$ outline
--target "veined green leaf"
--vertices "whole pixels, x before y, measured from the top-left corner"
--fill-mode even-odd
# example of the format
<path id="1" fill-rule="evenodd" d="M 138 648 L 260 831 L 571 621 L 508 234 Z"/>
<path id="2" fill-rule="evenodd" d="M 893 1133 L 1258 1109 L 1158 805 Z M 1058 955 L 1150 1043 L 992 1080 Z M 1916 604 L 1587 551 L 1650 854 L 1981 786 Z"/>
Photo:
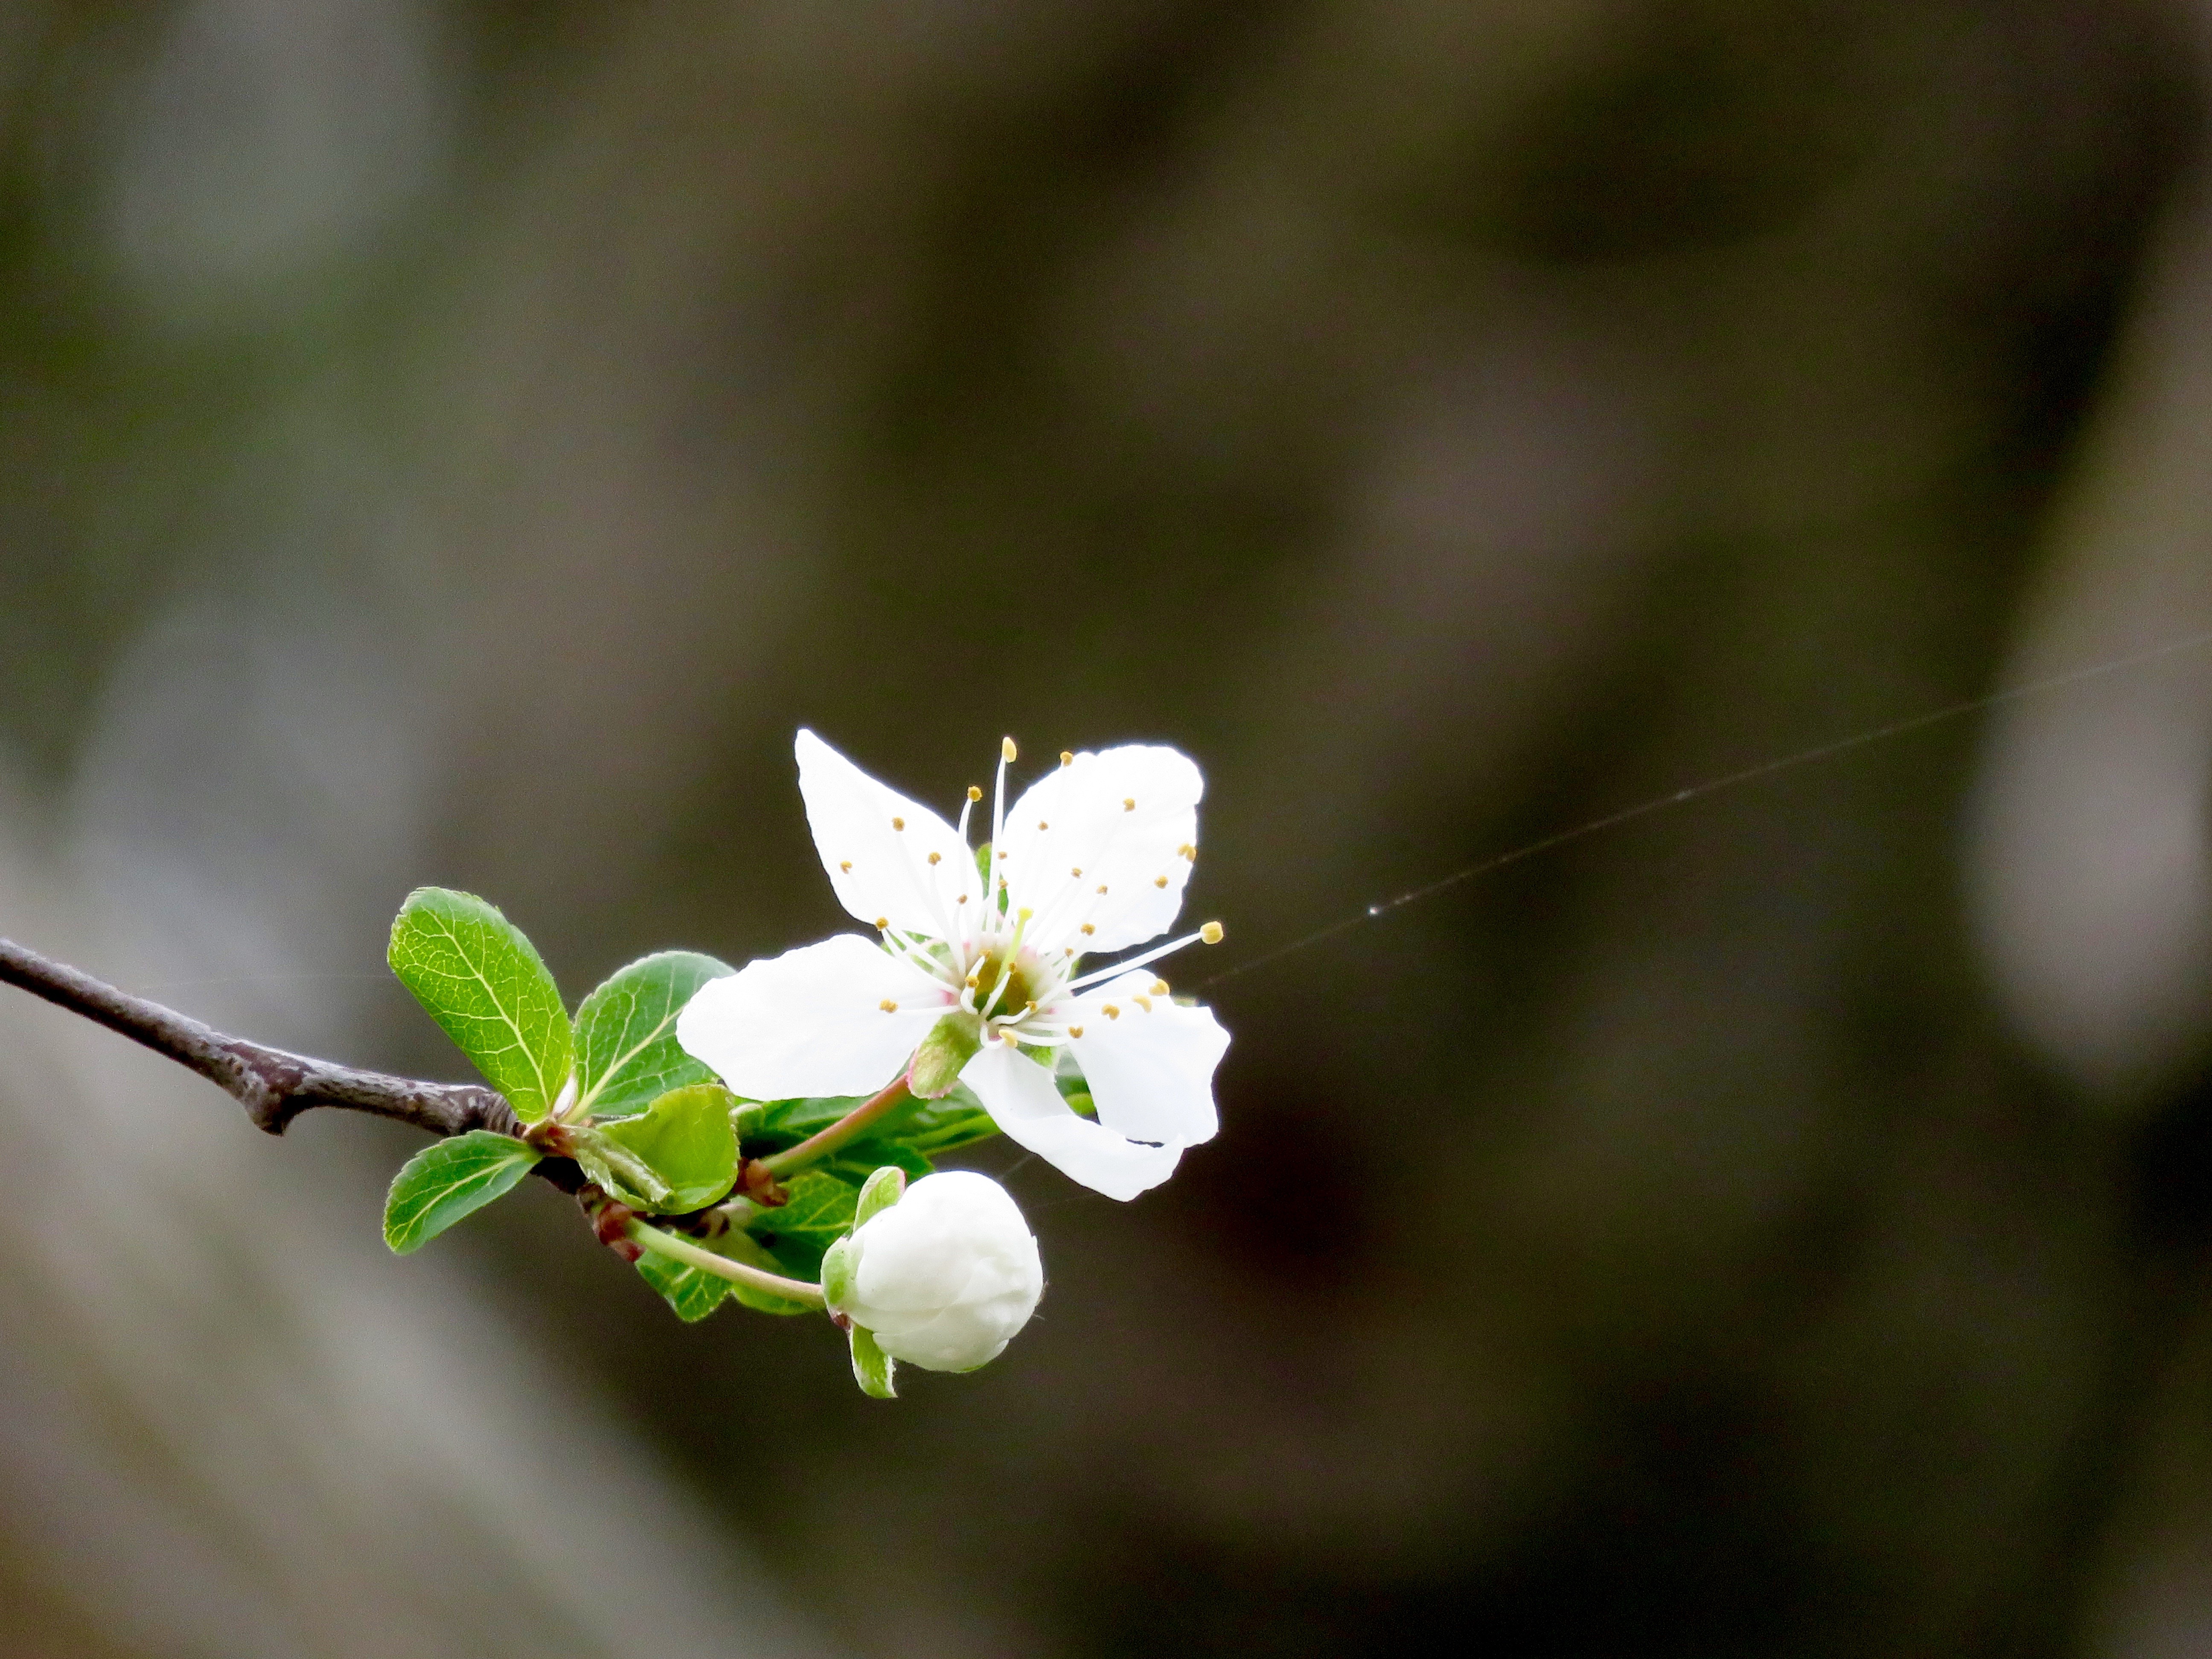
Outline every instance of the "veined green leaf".
<path id="1" fill-rule="evenodd" d="M 811 1168 L 859 1188 L 880 1168 L 896 1166 L 910 1178 L 916 1179 L 933 1172 L 930 1160 L 907 1144 L 870 1139 L 853 1143 Z"/>
<path id="2" fill-rule="evenodd" d="M 575 1018 L 576 1069 L 582 1096 L 579 1109 L 605 1119 L 635 1115 L 671 1090 L 713 1080 L 713 1070 L 684 1052 L 676 1040 L 676 1022 L 684 1006 L 703 984 L 733 970 L 711 957 L 688 951 L 668 951 L 649 956 L 621 969 L 586 997 Z"/>
<path id="3" fill-rule="evenodd" d="M 851 1230 L 860 1186 L 817 1169 L 809 1169 L 795 1176 L 788 1185 L 789 1199 L 786 1205 L 760 1212 L 748 1222 L 746 1230 L 775 1259 L 781 1273 L 808 1280 L 818 1279 L 823 1255 L 832 1242 Z"/>
<path id="4" fill-rule="evenodd" d="M 680 1214 L 703 1208 L 726 1195 L 735 1182 L 738 1147 L 731 1115 L 737 1099 L 718 1084 L 694 1084 L 664 1093 L 641 1114 L 586 1131 L 585 1136 L 611 1143 L 645 1165 L 668 1188 L 667 1194 L 640 1194 L 647 1201 L 635 1204 L 629 1194 L 619 1194 L 628 1204 L 655 1212 Z"/>
<path id="5" fill-rule="evenodd" d="M 963 1085 L 957 1085 L 947 1096 L 933 1101 L 909 1100 L 871 1127 L 867 1144 L 878 1147 L 891 1144 L 908 1148 L 925 1159 L 990 1138 L 999 1131 L 979 1100 Z M 865 1102 L 866 1097 L 800 1098 L 765 1103 L 744 1127 L 747 1155 L 765 1156 L 796 1145 L 833 1123 Z M 848 1148 L 842 1156 L 852 1157 L 856 1149 Z M 880 1157 L 878 1162 L 897 1161 Z"/>
<path id="6" fill-rule="evenodd" d="M 467 1215 L 513 1188 L 539 1159 L 540 1153 L 521 1140 L 485 1130 L 476 1130 L 432 1144 L 410 1159 L 395 1176 L 387 1198 L 384 1224 L 386 1244 L 398 1255 L 411 1252 Z"/>
<path id="7" fill-rule="evenodd" d="M 468 894 L 427 887 L 410 894 L 392 925 L 388 958 L 395 974 L 526 1123 L 548 1115 L 571 1074 L 572 1030 L 554 979 L 526 938 L 493 906 Z"/>
<path id="8" fill-rule="evenodd" d="M 681 1262 L 648 1249 L 635 1263 L 639 1273 L 669 1304 L 683 1322 L 696 1322 L 714 1312 L 734 1288 L 731 1282 L 690 1264 Z"/>

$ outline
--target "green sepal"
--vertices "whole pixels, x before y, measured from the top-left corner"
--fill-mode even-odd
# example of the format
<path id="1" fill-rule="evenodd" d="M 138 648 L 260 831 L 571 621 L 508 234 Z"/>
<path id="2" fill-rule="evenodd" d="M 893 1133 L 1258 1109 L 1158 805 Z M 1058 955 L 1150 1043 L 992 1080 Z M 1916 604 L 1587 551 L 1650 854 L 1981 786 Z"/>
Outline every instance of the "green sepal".
<path id="1" fill-rule="evenodd" d="M 425 886 L 410 893 L 393 922 L 387 953 L 391 969 L 526 1123 L 545 1118 L 570 1079 L 574 1036 L 557 987 L 533 946 L 495 907 L 469 894 Z"/>
<path id="2" fill-rule="evenodd" d="M 788 1184 L 787 1204 L 761 1212 L 746 1221 L 746 1231 L 775 1258 L 778 1273 L 800 1279 L 817 1280 L 825 1252 L 836 1239 L 851 1230 L 859 1194 L 858 1187 L 816 1168 L 795 1175 Z"/>
<path id="3" fill-rule="evenodd" d="M 684 1007 L 703 985 L 733 970 L 715 958 L 692 951 L 665 951 L 646 957 L 618 970 L 585 999 L 575 1017 L 575 1063 L 580 1091 L 579 1110 L 604 1120 L 634 1115 L 672 1090 L 714 1079 L 712 1069 L 684 1052 L 676 1040 L 676 1024 Z"/>
<path id="4" fill-rule="evenodd" d="M 872 1398 L 890 1399 L 896 1397 L 894 1382 L 895 1361 L 881 1349 L 872 1333 L 856 1325 L 850 1330 L 851 1352 L 854 1377 L 862 1392 Z"/>
<path id="5" fill-rule="evenodd" d="M 876 1214 L 896 1205 L 903 1194 L 907 1182 L 906 1170 L 896 1165 L 875 1169 L 860 1188 L 855 1205 L 853 1228 L 856 1231 Z"/>
<path id="6" fill-rule="evenodd" d="M 849 1235 L 837 1239 L 824 1254 L 821 1267 L 821 1284 L 828 1310 L 835 1314 L 850 1302 L 854 1291 L 858 1263 L 858 1249 Z"/>
<path id="7" fill-rule="evenodd" d="M 539 1160 L 538 1150 L 514 1138 L 480 1129 L 436 1142 L 415 1155 L 398 1172 L 388 1193 L 384 1218 L 384 1238 L 396 1254 L 409 1254 L 469 1214 L 512 1189 Z"/>
<path id="8" fill-rule="evenodd" d="M 718 1084 L 694 1084 L 664 1093 L 641 1114 L 574 1132 L 574 1155 L 592 1178 L 631 1207 L 658 1213 L 686 1213 L 717 1202 L 732 1189 L 737 1171 L 738 1143 L 732 1120 L 737 1099 Z"/>
<path id="9" fill-rule="evenodd" d="M 963 1009 L 946 1013 L 936 1023 L 917 1047 L 908 1071 L 908 1089 L 918 1099 L 928 1101 L 944 1097 L 957 1085 L 962 1071 L 981 1048 L 983 1023 L 978 1015 Z"/>
<path id="10" fill-rule="evenodd" d="M 649 1249 L 641 1254 L 635 1264 L 638 1273 L 668 1304 L 684 1322 L 698 1322 L 715 1311 L 735 1287 L 729 1280 Z"/>

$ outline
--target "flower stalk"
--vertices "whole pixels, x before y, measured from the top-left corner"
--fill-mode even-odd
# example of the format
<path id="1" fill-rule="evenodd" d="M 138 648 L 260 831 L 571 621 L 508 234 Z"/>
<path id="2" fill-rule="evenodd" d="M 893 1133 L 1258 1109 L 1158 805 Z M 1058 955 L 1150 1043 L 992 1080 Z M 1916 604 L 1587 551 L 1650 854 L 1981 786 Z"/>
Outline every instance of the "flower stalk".
<path id="1" fill-rule="evenodd" d="M 772 1174 L 781 1177 L 830 1155 L 866 1133 L 873 1125 L 912 1098 L 907 1076 L 903 1073 L 848 1114 L 796 1146 L 757 1161 Z"/>
<path id="2" fill-rule="evenodd" d="M 637 1246 L 737 1284 L 817 1308 L 824 1306 L 824 1295 L 819 1285 L 783 1277 L 734 1261 L 644 1222 L 631 1219 L 623 1236 Z"/>

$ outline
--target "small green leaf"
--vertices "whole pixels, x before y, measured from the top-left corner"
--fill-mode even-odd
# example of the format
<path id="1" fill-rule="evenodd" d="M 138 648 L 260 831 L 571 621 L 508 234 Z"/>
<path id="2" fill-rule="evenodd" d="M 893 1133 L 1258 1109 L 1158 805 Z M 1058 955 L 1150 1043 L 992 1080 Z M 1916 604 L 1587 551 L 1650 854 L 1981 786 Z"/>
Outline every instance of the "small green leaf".
<path id="1" fill-rule="evenodd" d="M 529 940 L 492 905 L 465 893 L 425 887 L 410 894 L 392 925 L 387 958 L 393 971 L 526 1123 L 547 1116 L 570 1076 L 573 1043 L 571 1027 L 554 980 Z"/>
<path id="2" fill-rule="evenodd" d="M 880 1348 L 872 1333 L 855 1325 L 850 1332 L 852 1361 L 855 1379 L 864 1395 L 878 1399 L 896 1398 L 894 1378 L 896 1362 Z"/>
<path id="3" fill-rule="evenodd" d="M 640 1255 L 635 1265 L 640 1274 L 659 1293 L 684 1322 L 697 1322 L 715 1311 L 734 1287 L 730 1281 L 690 1264 L 680 1262 L 649 1249 Z"/>
<path id="4" fill-rule="evenodd" d="M 651 1166 L 627 1147 L 610 1138 L 603 1128 L 589 1127 L 570 1131 L 566 1148 L 592 1182 L 628 1207 L 647 1212 L 672 1212 L 672 1189 Z"/>
<path id="5" fill-rule="evenodd" d="M 641 1182 L 632 1170 L 622 1170 L 633 1187 L 645 1186 L 647 1203 L 632 1206 L 665 1213 L 684 1213 L 703 1208 L 728 1194 L 736 1177 L 738 1146 L 731 1118 L 736 1098 L 717 1084 L 695 1084 L 665 1092 L 641 1113 L 579 1134 L 579 1162 L 590 1146 L 602 1160 L 620 1169 L 624 1153 L 659 1179 Z"/>
<path id="6" fill-rule="evenodd" d="M 713 1070 L 682 1050 L 676 1039 L 676 1023 L 684 1007 L 702 986 L 733 970 L 713 957 L 693 952 L 665 951 L 645 957 L 619 970 L 586 997 L 575 1016 L 576 1064 L 582 1096 L 579 1109 L 605 1120 L 635 1115 L 672 1090 L 714 1079 Z"/>
<path id="7" fill-rule="evenodd" d="M 789 1200 L 783 1206 L 765 1211 L 750 1219 L 746 1231 L 776 1259 L 779 1272 L 811 1281 L 817 1277 L 824 1252 L 837 1238 L 850 1231 L 859 1194 L 858 1187 L 816 1168 L 799 1173 L 788 1184 Z"/>
<path id="8" fill-rule="evenodd" d="M 539 1159 L 540 1154 L 522 1140 L 481 1129 L 436 1142 L 410 1158 L 395 1177 L 387 1197 L 384 1223 L 386 1243 L 395 1254 L 409 1254 L 469 1214 L 512 1189 Z"/>

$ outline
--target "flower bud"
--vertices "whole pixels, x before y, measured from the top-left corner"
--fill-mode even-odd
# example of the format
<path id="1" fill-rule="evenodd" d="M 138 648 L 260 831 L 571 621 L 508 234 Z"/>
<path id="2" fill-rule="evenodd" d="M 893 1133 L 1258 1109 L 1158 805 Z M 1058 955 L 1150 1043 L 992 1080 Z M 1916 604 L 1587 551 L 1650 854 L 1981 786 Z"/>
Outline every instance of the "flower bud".
<path id="1" fill-rule="evenodd" d="M 1042 1291 L 1042 1272 L 1036 1243 L 1011 1196 L 996 1182 L 970 1171 L 945 1171 L 915 1180 L 895 1203 L 872 1214 L 842 1245 L 837 1273 L 824 1274 L 831 1310 L 871 1334 L 884 1354 L 929 1370 L 965 1372 L 994 1358 L 1030 1316 Z"/>

